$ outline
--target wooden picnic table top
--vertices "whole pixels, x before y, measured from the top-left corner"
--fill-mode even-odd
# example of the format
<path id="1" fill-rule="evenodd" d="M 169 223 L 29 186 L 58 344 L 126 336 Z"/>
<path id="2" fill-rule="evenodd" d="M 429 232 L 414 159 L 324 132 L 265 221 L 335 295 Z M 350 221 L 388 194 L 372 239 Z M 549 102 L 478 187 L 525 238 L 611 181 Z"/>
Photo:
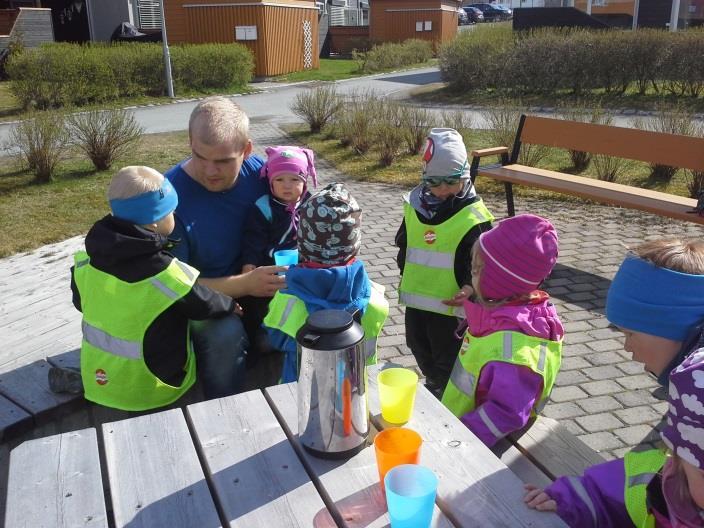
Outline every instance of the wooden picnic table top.
<path id="1" fill-rule="evenodd" d="M 5 525 L 9 528 L 24 526 L 104 526 L 235 527 L 383 527 L 390 522 L 379 483 L 371 432 L 367 447 L 350 459 L 334 461 L 315 458 L 302 449 L 297 436 L 297 386 L 291 383 L 169 410 L 103 424 L 101 432 L 91 428 L 24 442 L 11 452 Z M 552 527 L 565 526 L 556 515 L 532 511 L 522 503 L 523 483 L 423 386 L 419 385 L 412 419 L 406 426 L 418 431 L 424 439 L 420 461 L 440 478 L 432 527 L 468 526 Z M 371 371 L 367 391 L 372 424 L 378 429 L 386 428 L 379 412 L 375 375 Z"/>

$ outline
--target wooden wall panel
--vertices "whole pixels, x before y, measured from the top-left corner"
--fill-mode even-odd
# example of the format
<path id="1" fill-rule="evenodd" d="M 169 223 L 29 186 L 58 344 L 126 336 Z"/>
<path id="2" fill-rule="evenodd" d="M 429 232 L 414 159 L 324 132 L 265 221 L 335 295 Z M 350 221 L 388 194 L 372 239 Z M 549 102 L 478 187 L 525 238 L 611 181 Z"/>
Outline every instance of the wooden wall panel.
<path id="1" fill-rule="evenodd" d="M 457 30 L 457 14 L 456 9 L 460 4 L 451 0 L 375 0 L 370 3 L 370 38 L 376 42 L 399 42 L 413 38 L 432 41 L 437 50 L 438 43 L 453 39 Z M 432 21 L 432 31 L 416 31 L 416 22 L 424 22 Z"/>
<path id="2" fill-rule="evenodd" d="M 599 14 L 628 14 L 632 16 L 634 12 L 634 0 L 611 0 L 603 6 L 592 5 L 592 14 L 598 15 Z M 575 0 L 575 8 L 586 12 L 587 6 L 587 0 Z"/>
<path id="3" fill-rule="evenodd" d="M 312 68 L 319 68 L 318 45 L 318 22 L 316 9 L 259 5 L 225 6 L 215 6 L 209 5 L 205 7 L 189 7 L 183 8 L 185 15 L 183 38 L 178 40 L 170 36 L 170 40 L 177 42 L 199 43 L 214 42 L 226 43 L 237 42 L 246 46 L 253 52 L 255 63 L 255 75 L 260 76 L 276 75 L 304 69 L 304 40 L 303 21 L 308 20 L 311 24 L 312 50 Z M 235 41 L 235 26 L 257 26 L 257 41 Z M 195 0 L 191 4 L 200 3 Z"/>

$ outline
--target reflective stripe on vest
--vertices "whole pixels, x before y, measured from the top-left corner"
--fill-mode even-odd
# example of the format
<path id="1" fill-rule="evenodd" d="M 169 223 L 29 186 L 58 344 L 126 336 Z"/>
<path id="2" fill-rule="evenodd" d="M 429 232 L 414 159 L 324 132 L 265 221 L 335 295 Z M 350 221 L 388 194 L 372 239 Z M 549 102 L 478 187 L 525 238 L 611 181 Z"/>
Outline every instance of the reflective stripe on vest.
<path id="1" fill-rule="evenodd" d="M 417 213 L 409 203 L 404 203 L 404 219 L 407 235 L 407 245 L 405 255 L 404 271 L 399 289 L 399 302 L 407 306 L 445 315 L 464 317 L 463 307 L 454 307 L 445 305 L 440 301 L 452 298 L 459 289 L 455 275 L 455 256 L 459 245 L 466 234 L 478 224 L 494 219 L 481 200 L 464 207 L 440 224 L 435 225 L 425 224 L 420 221 Z"/>
<path id="2" fill-rule="evenodd" d="M 654 516 L 648 511 L 647 502 L 647 486 L 665 464 L 667 458 L 664 452 L 656 449 L 642 451 L 629 451 L 624 458 L 625 481 L 624 494 L 624 502 L 630 518 L 634 525 L 638 528 L 651 528 L 655 526 Z"/>
<path id="3" fill-rule="evenodd" d="M 464 306 L 456 307 L 448 306 L 442 303 L 440 300 L 426 296 L 404 292 L 399 292 L 399 302 L 404 305 L 424 310 L 438 313 L 442 313 L 446 315 L 452 315 L 456 317 L 465 318 Z"/>
<path id="4" fill-rule="evenodd" d="M 180 386 L 171 386 L 155 376 L 145 363 L 143 354 L 144 338 L 152 323 L 179 299 L 189 293 L 198 275 L 198 271 L 175 259 L 160 273 L 141 281 L 130 283 L 121 280 L 90 265 L 90 260 L 85 252 L 75 254 L 74 279 L 80 295 L 83 314 L 82 326 L 81 371 L 86 399 L 106 406 L 132 411 L 154 409 L 174 402 L 191 387 L 195 380 L 195 360 L 188 331 L 185 332 L 184 376 Z"/>
<path id="5" fill-rule="evenodd" d="M 561 342 L 551 341 L 530 336 L 516 332 L 502 331 L 482 337 L 474 337 L 467 332 L 465 336 L 442 399 L 443 404 L 458 417 L 476 409 L 476 385 L 482 369 L 487 363 L 497 361 L 528 367 L 543 378 L 543 389 L 532 410 L 532 415 L 543 408 L 548 398 L 558 372 L 561 360 Z"/>
<path id="6" fill-rule="evenodd" d="M 574 476 L 569 476 L 565 478 L 578 496 L 587 507 L 591 513 L 593 525 L 594 527 L 598 526 L 597 522 L 598 520 L 595 506 L 592 500 L 584 486 L 579 478 Z"/>
<path id="7" fill-rule="evenodd" d="M 82 325 L 83 339 L 93 346 L 111 354 L 132 359 L 140 359 L 142 355 L 142 343 L 138 341 L 131 341 L 115 337 L 84 321 L 83 320 Z"/>

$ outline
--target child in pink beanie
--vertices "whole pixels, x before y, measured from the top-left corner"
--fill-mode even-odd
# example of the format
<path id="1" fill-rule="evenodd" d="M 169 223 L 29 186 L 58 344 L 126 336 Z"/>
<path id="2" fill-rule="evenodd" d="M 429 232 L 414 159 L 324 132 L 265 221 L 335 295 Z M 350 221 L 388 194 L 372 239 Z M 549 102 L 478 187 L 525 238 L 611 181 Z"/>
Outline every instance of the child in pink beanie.
<path id="1" fill-rule="evenodd" d="M 258 267 L 274 264 L 273 252 L 286 249 L 297 249 L 298 206 L 311 195 L 307 190 L 309 179 L 314 187 L 318 185 L 314 162 L 314 153 L 309 149 L 292 146 L 266 147 L 267 160 L 262 167 L 260 172 L 261 178 L 268 178 L 270 193 L 258 198 L 247 219 L 243 238 L 241 262 L 243 274 Z M 244 322 L 247 333 L 253 341 L 248 352 L 247 363 L 250 368 L 257 362 L 258 357 L 270 351 L 269 345 L 265 330 L 260 326 L 267 312 L 270 297 L 244 297 L 239 301 L 245 313 Z"/>
<path id="2" fill-rule="evenodd" d="M 558 258 L 558 239 L 556 231 L 549 221 L 535 215 L 526 214 L 504 219 L 490 231 L 482 233 L 472 249 L 472 285 L 463 287 L 447 305 L 463 304 L 468 326 L 448 384 L 441 400 L 476 435 L 488 446 L 492 446 L 506 435 L 523 427 L 528 421 L 547 401 L 560 365 L 564 329 L 547 294 L 537 288 L 550 273 Z"/>

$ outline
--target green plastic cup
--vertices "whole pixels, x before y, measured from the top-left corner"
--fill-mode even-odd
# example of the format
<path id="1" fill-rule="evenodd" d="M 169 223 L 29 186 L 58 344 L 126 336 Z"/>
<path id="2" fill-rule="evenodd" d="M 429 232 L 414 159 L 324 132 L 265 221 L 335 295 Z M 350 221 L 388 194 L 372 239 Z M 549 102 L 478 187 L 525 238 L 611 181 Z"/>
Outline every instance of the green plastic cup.
<path id="1" fill-rule="evenodd" d="M 382 418 L 392 424 L 402 424 L 408 422 L 412 414 L 418 380 L 418 376 L 414 371 L 401 368 L 391 368 L 380 371 L 377 378 Z"/>

